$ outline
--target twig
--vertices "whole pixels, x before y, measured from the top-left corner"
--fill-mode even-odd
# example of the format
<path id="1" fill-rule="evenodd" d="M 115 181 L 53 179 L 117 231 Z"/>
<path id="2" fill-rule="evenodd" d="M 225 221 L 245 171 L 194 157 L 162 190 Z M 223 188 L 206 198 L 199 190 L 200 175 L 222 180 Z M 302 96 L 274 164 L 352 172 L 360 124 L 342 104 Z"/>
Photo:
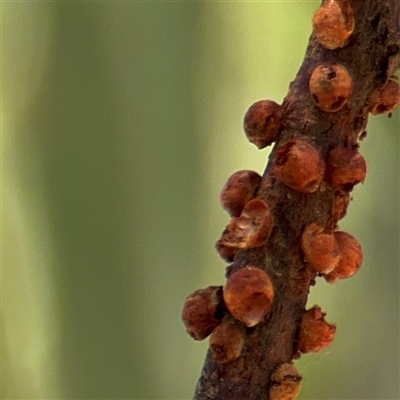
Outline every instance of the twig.
<path id="1" fill-rule="evenodd" d="M 301 379 L 291 362 L 303 353 L 325 349 L 334 339 L 335 327 L 327 323 L 319 307 L 305 310 L 309 289 L 319 275 L 331 283 L 353 275 L 360 267 L 362 254 L 358 242 L 349 234 L 337 231 L 337 223 L 346 213 L 350 192 L 355 184 L 363 181 L 366 170 L 365 162 L 358 150 L 358 141 L 364 138 L 369 113 L 390 113 L 400 102 L 399 84 L 392 77 L 400 63 L 400 4 L 398 0 L 325 0 L 313 19 L 314 31 L 310 39 L 305 59 L 281 107 L 270 101 L 255 103 L 245 116 L 245 130 L 249 140 L 261 148 L 275 141 L 267 167 L 262 178 L 250 171 L 242 171 L 232 176 L 223 190 L 221 201 L 233 218 L 216 246 L 223 258 L 233 263 L 227 268 L 227 283 L 224 288 L 212 287 L 194 293 L 186 300 L 183 317 L 188 332 L 197 339 L 203 339 L 211 333 L 210 347 L 194 396 L 196 400 L 233 400 L 237 399 L 264 400 L 292 399 L 297 396 Z"/>

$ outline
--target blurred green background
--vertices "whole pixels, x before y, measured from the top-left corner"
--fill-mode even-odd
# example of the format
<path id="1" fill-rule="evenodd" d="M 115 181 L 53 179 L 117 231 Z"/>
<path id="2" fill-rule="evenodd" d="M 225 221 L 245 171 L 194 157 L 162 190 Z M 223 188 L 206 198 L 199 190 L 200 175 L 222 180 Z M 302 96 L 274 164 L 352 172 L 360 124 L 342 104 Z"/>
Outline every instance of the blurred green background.
<path id="1" fill-rule="evenodd" d="M 214 250 L 214 244 L 229 219 L 218 203 L 219 191 L 229 175 L 239 169 L 265 170 L 268 150 L 259 151 L 247 142 L 242 131 L 242 117 L 251 103 L 265 97 L 281 102 L 301 63 L 311 29 L 310 19 L 320 2 L 117 2 L 2 2 L 2 10 L 2 336 L 2 393 L 4 399 L 190 399 L 203 363 L 208 341 L 197 343 L 188 337 L 179 318 L 185 297 L 197 288 L 224 283 L 224 263 Z M 399 114 L 398 110 L 390 120 L 387 116 L 371 117 L 368 136 L 360 147 L 368 162 L 366 185 L 355 188 L 354 199 L 340 227 L 354 234 L 363 244 L 365 261 L 359 273 L 353 278 L 330 287 L 321 280 L 312 291 L 309 305 L 319 304 L 338 328 L 336 340 L 327 352 L 303 357 L 297 365 L 304 378 L 300 399 L 399 399 Z"/>

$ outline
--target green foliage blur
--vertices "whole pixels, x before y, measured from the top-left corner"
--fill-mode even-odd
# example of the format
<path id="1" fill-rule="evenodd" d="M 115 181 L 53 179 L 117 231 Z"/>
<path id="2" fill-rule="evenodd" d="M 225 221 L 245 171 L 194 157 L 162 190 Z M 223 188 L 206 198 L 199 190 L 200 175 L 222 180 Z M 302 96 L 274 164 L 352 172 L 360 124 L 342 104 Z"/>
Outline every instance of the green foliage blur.
<path id="1" fill-rule="evenodd" d="M 195 342 L 186 334 L 179 317 L 185 297 L 197 288 L 224 283 L 224 264 L 213 247 L 229 218 L 219 205 L 219 192 L 227 177 L 238 169 L 264 170 L 269 150 L 259 151 L 247 142 L 242 131 L 242 116 L 255 100 L 270 98 L 281 103 L 302 61 L 311 29 L 310 19 L 320 2 L 123 2 L 2 2 L 2 276 L 2 394 L 4 399 L 191 399 L 207 348 L 207 342 Z M 310 305 L 319 304 L 338 328 L 335 342 L 327 352 L 303 357 L 297 364 L 304 377 L 301 399 L 399 399 L 399 111 L 388 120 L 387 116 L 371 117 L 367 137 L 360 147 L 368 162 L 367 182 L 354 190 L 354 199 L 340 228 L 354 234 L 363 244 L 365 262 L 356 277 L 329 287 L 323 280 L 311 291 Z"/>

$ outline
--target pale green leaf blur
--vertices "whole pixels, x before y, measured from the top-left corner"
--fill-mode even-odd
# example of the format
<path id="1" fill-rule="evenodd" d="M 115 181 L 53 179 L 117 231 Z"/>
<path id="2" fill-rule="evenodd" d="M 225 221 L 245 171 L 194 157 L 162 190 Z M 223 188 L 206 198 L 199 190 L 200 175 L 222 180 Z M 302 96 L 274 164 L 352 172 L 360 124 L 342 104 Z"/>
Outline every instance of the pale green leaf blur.
<path id="1" fill-rule="evenodd" d="M 219 205 L 219 191 L 229 175 L 239 169 L 254 169 L 262 173 L 267 161 L 268 150 L 259 151 L 247 142 L 242 131 L 242 120 L 247 108 L 255 101 L 266 97 L 281 102 L 302 61 L 310 30 L 310 18 L 320 2 L 257 2 L 2 2 L 2 340 L 2 394 L 4 399 L 190 399 L 200 373 L 208 342 L 195 342 L 186 334 L 179 315 L 185 298 L 193 289 L 224 283 L 224 264 L 213 247 L 229 218 Z M 369 163 L 365 185 L 357 187 L 347 216 L 340 226 L 362 241 L 365 263 L 354 278 L 329 286 L 320 280 L 311 293 L 310 305 L 319 304 L 338 328 L 336 340 L 328 351 L 303 357 L 296 365 L 304 377 L 301 399 L 399 399 L 399 114 L 398 110 L 390 120 L 387 116 L 371 117 L 367 137 L 360 148 Z"/>

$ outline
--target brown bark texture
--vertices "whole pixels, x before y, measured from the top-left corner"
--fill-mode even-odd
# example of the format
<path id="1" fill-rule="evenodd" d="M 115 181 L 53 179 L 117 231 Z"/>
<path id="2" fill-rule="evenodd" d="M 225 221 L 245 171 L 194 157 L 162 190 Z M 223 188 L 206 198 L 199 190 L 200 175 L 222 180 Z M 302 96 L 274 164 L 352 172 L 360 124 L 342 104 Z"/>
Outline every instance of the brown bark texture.
<path id="1" fill-rule="evenodd" d="M 324 179 L 317 190 L 311 193 L 299 192 L 288 187 L 277 177 L 275 168 L 280 149 L 293 140 L 305 139 L 317 149 L 323 160 L 327 160 L 330 151 L 337 147 L 356 150 L 358 141 L 365 137 L 368 115 L 371 109 L 370 100 L 373 93 L 383 87 L 399 66 L 400 54 L 400 0 L 349 0 L 355 19 L 354 31 L 345 46 L 332 50 L 321 45 L 314 32 L 310 38 L 305 58 L 295 79 L 290 85 L 289 91 L 282 105 L 282 125 L 255 197 L 268 203 L 273 216 L 274 224 L 268 241 L 260 247 L 240 249 L 235 255 L 233 263 L 227 267 L 227 278 L 237 271 L 250 265 L 264 270 L 270 278 L 274 289 L 274 298 L 270 310 L 259 324 L 253 327 L 244 327 L 244 344 L 240 355 L 235 361 L 219 363 L 209 349 L 194 396 L 195 400 L 271 400 L 271 375 L 276 367 L 284 363 L 291 363 L 298 353 L 298 338 L 300 323 L 304 314 L 310 286 L 314 285 L 318 273 L 308 267 L 301 249 L 301 238 L 305 227 L 313 222 L 331 232 L 335 230 L 340 216 L 336 210 L 342 199 L 353 187 L 334 188 Z M 309 83 L 313 71 L 322 64 L 340 64 L 346 68 L 350 75 L 353 87 L 352 92 L 346 104 L 335 112 L 327 112 L 318 107 L 310 92 Z"/>

